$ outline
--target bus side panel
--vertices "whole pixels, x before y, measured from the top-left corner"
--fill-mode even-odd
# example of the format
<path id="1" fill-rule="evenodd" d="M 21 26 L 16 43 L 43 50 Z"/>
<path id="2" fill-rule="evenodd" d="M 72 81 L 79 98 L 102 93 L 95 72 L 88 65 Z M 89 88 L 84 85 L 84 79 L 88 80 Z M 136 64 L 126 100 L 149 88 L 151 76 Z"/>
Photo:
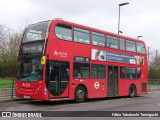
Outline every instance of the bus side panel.
<path id="1" fill-rule="evenodd" d="M 121 80 L 121 82 L 119 82 L 119 96 L 128 96 L 129 92 L 129 88 L 131 84 L 134 84 L 136 88 L 137 94 L 138 95 L 140 95 L 146 93 L 148 92 L 146 91 L 142 91 L 142 83 L 145 83 L 147 87 L 147 83 L 145 82 L 141 82 L 144 80 Z M 145 89 L 147 90 L 147 88 Z"/>
<path id="2" fill-rule="evenodd" d="M 106 82 L 105 80 L 98 80 L 86 79 L 80 78 L 82 79 L 73 79 L 72 83 L 69 85 L 71 85 L 70 90 L 70 99 L 74 99 L 74 97 L 77 86 L 81 85 L 85 87 L 87 90 L 88 99 L 89 98 L 103 98 L 107 96 L 107 92 L 106 92 L 107 90 L 105 86 Z"/>
<path id="3" fill-rule="evenodd" d="M 128 95 L 127 88 L 128 90 L 128 88 L 126 84 L 126 80 L 122 79 L 120 79 L 119 82 L 119 92 L 118 96 L 124 96 Z"/>
<path id="4" fill-rule="evenodd" d="M 107 96 L 107 86 L 106 88 L 107 83 L 106 80 L 102 79 L 97 80 L 99 79 L 90 79 L 92 80 L 89 80 L 93 82 L 88 82 L 87 86 L 88 86 L 89 89 L 88 92 L 89 90 L 88 94 L 88 98 L 103 98 Z"/>

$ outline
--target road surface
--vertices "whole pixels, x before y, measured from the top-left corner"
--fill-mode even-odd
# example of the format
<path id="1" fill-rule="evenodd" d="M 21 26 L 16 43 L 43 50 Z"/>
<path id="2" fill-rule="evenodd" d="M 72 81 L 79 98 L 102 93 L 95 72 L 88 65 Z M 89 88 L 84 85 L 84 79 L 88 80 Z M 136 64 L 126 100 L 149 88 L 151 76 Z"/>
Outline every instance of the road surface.
<path id="1" fill-rule="evenodd" d="M 57 116 L 61 116 L 59 117 L 54 118 L 48 117 L 44 117 L 41 119 L 49 120 L 53 119 L 60 120 L 71 120 L 69 119 L 75 120 L 75 117 L 77 113 L 77 117 L 76 120 L 91 120 L 95 119 L 95 120 L 99 119 L 108 120 L 120 120 L 118 119 L 125 120 L 133 120 L 137 119 L 144 120 L 148 120 L 152 119 L 159 120 L 160 118 L 156 117 L 152 118 L 148 117 L 105 117 L 99 117 L 98 112 L 89 112 L 92 111 L 116 111 L 115 113 L 122 111 L 160 111 L 160 92 L 151 92 L 147 94 L 133 98 L 124 97 L 116 98 L 95 99 L 94 99 L 86 101 L 88 102 L 82 103 L 76 103 L 73 101 L 63 101 L 59 102 L 43 101 L 39 101 L 21 100 L 5 101 L 1 101 L 0 104 L 0 111 L 68 111 L 67 113 L 59 112 Z M 88 115 L 90 116 L 88 117 L 78 117 L 82 114 L 83 116 Z M 71 112 L 74 111 L 83 111 L 78 113 Z M 17 120 L 17 118 L 13 118 L 13 120 Z M 72 117 L 64 117 L 66 116 L 70 116 Z M 74 114 L 74 117 L 71 116 Z M 54 113 L 57 114 L 57 112 Z"/>

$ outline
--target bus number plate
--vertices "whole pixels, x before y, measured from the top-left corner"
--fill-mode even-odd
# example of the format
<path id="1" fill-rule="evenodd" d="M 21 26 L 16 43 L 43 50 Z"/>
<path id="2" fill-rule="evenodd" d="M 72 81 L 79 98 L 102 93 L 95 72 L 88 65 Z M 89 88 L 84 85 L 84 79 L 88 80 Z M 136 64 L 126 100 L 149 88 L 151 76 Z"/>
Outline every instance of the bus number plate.
<path id="1" fill-rule="evenodd" d="M 24 95 L 24 99 L 30 99 L 30 96 Z"/>

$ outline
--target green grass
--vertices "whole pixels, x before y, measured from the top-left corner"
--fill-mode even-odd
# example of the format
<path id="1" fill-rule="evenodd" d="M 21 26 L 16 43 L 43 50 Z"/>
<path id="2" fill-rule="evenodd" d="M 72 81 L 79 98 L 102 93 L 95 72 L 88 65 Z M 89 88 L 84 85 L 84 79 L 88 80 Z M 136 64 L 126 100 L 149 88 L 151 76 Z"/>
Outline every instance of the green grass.
<path id="1" fill-rule="evenodd" d="M 12 88 L 13 78 L 0 78 L 0 89 L 3 88 Z"/>
<path id="2" fill-rule="evenodd" d="M 0 84 L 5 84 L 12 83 L 13 82 L 13 78 L 0 78 Z"/>
<path id="3" fill-rule="evenodd" d="M 160 85 L 149 85 L 149 87 L 148 88 L 152 90 L 152 89 L 155 90 L 159 90 L 160 89 Z"/>

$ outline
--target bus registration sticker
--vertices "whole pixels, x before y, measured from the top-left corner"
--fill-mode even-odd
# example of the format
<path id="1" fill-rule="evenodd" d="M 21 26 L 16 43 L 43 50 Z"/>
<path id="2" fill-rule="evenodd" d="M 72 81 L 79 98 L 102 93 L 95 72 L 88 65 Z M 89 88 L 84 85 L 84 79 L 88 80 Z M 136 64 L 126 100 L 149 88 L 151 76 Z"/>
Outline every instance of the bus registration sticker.
<path id="1" fill-rule="evenodd" d="M 94 85 L 95 89 L 98 89 L 100 85 L 99 82 L 95 82 Z"/>

